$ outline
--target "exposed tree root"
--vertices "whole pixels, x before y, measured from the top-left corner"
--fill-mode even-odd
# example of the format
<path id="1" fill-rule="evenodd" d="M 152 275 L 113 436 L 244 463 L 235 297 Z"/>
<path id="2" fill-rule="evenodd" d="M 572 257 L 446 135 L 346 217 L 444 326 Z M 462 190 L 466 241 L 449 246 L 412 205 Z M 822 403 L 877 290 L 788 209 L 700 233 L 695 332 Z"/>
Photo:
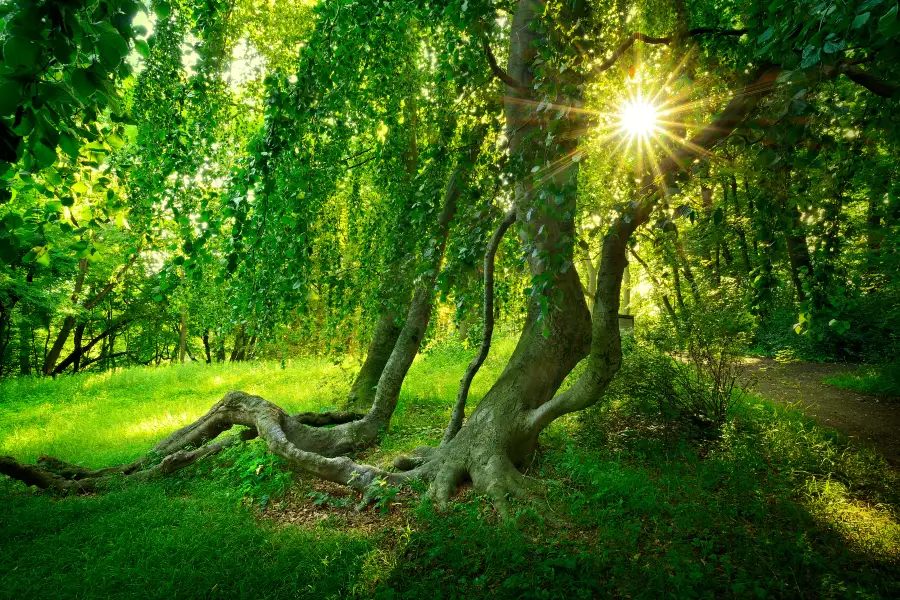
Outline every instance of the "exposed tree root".
<path id="1" fill-rule="evenodd" d="M 303 413 L 291 416 L 277 406 L 259 397 L 240 392 L 230 392 L 201 418 L 157 443 L 146 455 L 131 463 L 100 469 L 90 469 L 67 463 L 57 458 L 42 456 L 36 465 L 22 465 L 10 457 L 0 457 L 0 473 L 41 488 L 64 492 L 90 492 L 116 478 L 143 480 L 177 471 L 237 443 L 258 437 L 263 438 L 274 453 L 286 459 L 296 466 L 322 478 L 344 484 L 359 491 L 365 490 L 375 478 L 394 479 L 393 475 L 372 467 L 356 464 L 348 458 L 333 458 L 307 450 L 307 446 L 320 447 L 330 437 L 335 446 L 346 447 L 351 430 L 317 429 L 309 426 L 335 425 L 346 428 L 362 421 L 362 415 L 355 413 Z M 250 428 L 236 435 L 212 441 L 236 424 Z"/>

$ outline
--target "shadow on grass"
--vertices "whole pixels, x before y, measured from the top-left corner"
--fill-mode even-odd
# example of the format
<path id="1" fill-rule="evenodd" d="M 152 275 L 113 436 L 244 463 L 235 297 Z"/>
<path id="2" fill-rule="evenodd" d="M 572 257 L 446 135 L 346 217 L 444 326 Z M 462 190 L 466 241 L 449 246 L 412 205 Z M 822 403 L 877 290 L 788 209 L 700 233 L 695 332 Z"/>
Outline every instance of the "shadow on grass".
<path id="1" fill-rule="evenodd" d="M 393 570 L 374 596 L 385 598 L 586 598 L 609 597 L 650 598 L 900 598 L 900 527 L 898 523 L 898 477 L 876 456 L 854 453 L 832 435 L 799 416 L 753 400 L 739 412 L 717 440 L 702 441 L 645 415 L 629 414 L 616 406 L 562 425 L 545 440 L 547 451 L 531 470 L 548 484 L 548 504 L 537 511 L 523 506 L 514 526 L 498 526 L 486 500 L 469 495 L 446 515 L 436 515 L 427 504 L 420 511 L 419 521 Z M 566 523 L 559 527 L 542 518 L 552 510 Z"/>

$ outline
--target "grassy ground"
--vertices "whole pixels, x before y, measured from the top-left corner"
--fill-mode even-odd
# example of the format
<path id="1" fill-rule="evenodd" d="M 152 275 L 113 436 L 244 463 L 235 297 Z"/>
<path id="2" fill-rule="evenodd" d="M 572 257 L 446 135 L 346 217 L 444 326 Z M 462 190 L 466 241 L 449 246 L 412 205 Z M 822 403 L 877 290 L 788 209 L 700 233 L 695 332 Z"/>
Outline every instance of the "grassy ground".
<path id="1" fill-rule="evenodd" d="M 876 456 L 848 448 L 842 437 L 756 398 L 738 408 L 718 439 L 701 439 L 640 403 L 621 401 L 557 423 L 544 435 L 542 451 L 528 472 L 546 483 L 546 503 L 537 510 L 522 505 L 513 523 L 498 523 L 488 502 L 470 492 L 463 493 L 447 514 L 438 515 L 414 494 L 401 494 L 386 516 L 372 508 L 359 519 L 346 510 L 324 508 L 346 504 L 337 491 L 283 475 L 279 462 L 254 443 L 163 482 L 125 485 L 98 496 L 61 498 L 35 493 L 7 480 L 0 482 L 0 598 L 472 598 L 730 598 L 900 598 L 900 479 Z M 96 467 L 135 458 L 161 436 L 200 415 L 229 388 L 255 392 L 292 410 L 313 410 L 336 405 L 348 386 L 347 371 L 324 360 L 302 360 L 287 365 L 189 366 L 0 384 L 0 453 L 32 461 L 42 452 Z M 438 439 L 471 351 L 449 346 L 417 361 L 405 385 L 394 423 L 380 447 L 364 458 L 384 465 L 397 453 Z M 500 371 L 513 345 L 503 340 L 475 383 L 472 400 L 480 398 Z"/>
<path id="2" fill-rule="evenodd" d="M 853 372 L 825 379 L 825 382 L 840 388 L 853 390 L 859 393 L 892 398 L 900 398 L 900 362 L 882 364 L 862 367 Z"/>

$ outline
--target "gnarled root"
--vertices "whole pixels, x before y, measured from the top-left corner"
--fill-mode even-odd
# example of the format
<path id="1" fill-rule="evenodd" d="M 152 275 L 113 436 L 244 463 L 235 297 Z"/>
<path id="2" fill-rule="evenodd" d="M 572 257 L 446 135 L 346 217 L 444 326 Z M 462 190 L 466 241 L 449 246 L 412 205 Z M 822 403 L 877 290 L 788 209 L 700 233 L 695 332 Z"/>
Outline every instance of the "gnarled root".
<path id="1" fill-rule="evenodd" d="M 308 447 L 320 448 L 328 446 L 330 433 L 335 447 L 348 447 L 354 431 L 317 430 L 309 426 L 343 425 L 347 427 L 361 421 L 362 415 L 352 412 L 328 413 L 303 413 L 291 416 L 279 407 L 259 397 L 240 392 L 230 392 L 200 419 L 178 430 L 155 445 L 151 451 L 134 462 L 100 469 L 90 469 L 68 463 L 53 457 L 42 456 L 36 465 L 24 465 L 9 457 L 0 457 L 0 473 L 41 488 L 64 492 L 91 492 L 112 479 L 122 477 L 139 480 L 175 472 L 237 443 L 258 437 L 263 438 L 272 451 L 298 467 L 322 478 L 344 484 L 361 492 L 378 477 L 391 481 L 405 478 L 363 465 L 358 465 L 346 458 L 333 458 L 309 451 Z M 235 425 L 243 425 L 249 428 L 236 435 L 212 441 Z"/>

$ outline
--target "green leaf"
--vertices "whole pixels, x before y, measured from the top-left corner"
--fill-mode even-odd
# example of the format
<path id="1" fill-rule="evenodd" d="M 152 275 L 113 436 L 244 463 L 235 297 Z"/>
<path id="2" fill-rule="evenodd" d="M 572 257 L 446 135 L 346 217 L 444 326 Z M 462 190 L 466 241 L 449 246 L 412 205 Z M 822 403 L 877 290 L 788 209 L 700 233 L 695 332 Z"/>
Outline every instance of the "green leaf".
<path id="1" fill-rule="evenodd" d="M 887 37 L 894 37 L 900 30 L 900 20 L 898 20 L 898 6 L 894 5 L 886 14 L 879 19 L 878 28 L 881 34 Z"/>
<path id="2" fill-rule="evenodd" d="M 79 69 L 74 72 L 72 76 L 72 84 L 76 94 L 81 101 L 87 102 L 94 93 L 97 88 L 91 80 L 88 71 L 84 69 Z"/>
<path id="3" fill-rule="evenodd" d="M 56 150 L 47 146 L 40 142 L 35 142 L 33 149 L 33 153 L 35 157 L 37 165 L 41 169 L 46 168 L 52 165 L 56 162 L 57 158 Z"/>
<path id="4" fill-rule="evenodd" d="M 19 37 L 10 37 L 5 43 L 3 47 L 3 52 L 5 64 L 13 69 L 21 67 L 26 67 L 35 66 L 40 55 L 41 47 L 33 41 L 23 39 Z"/>
<path id="5" fill-rule="evenodd" d="M 102 63 L 109 68 L 115 68 L 128 53 L 128 42 L 112 26 L 106 23 L 102 23 L 101 26 L 102 31 L 96 44 Z"/>
<path id="6" fill-rule="evenodd" d="M 4 80 L 0 79 L 0 117 L 10 116 L 14 114 L 19 105 L 21 90 L 21 86 L 19 82 L 10 80 Z"/>
<path id="7" fill-rule="evenodd" d="M 80 145 L 77 139 L 71 134 L 67 132 L 61 132 L 60 135 L 59 145 L 65 153 L 73 159 L 77 159 Z"/>
<path id="8" fill-rule="evenodd" d="M 860 14 L 855 17 L 852 23 L 852 28 L 856 29 L 860 28 L 868 22 L 871 15 L 870 11 Z"/>
<path id="9" fill-rule="evenodd" d="M 7 264 L 13 263 L 16 259 L 18 254 L 16 248 L 10 239 L 6 238 L 0 238 L 0 258 Z"/>
<path id="10" fill-rule="evenodd" d="M 828 54 L 833 54 L 838 52 L 844 49 L 846 45 L 845 41 L 841 40 L 836 41 L 828 41 L 824 43 L 823 51 Z"/>
<path id="11" fill-rule="evenodd" d="M 145 40 L 139 39 L 134 39 L 135 50 L 145 59 L 150 59 L 150 49 L 148 44 Z"/>
<path id="12" fill-rule="evenodd" d="M 758 40 L 760 43 L 764 43 L 770 39 L 774 33 L 774 28 L 770 26 L 759 36 Z"/>
<path id="13" fill-rule="evenodd" d="M 171 12 L 171 5 L 167 2 L 159 2 L 156 4 L 155 11 L 157 16 L 163 19 L 167 18 Z"/>
<path id="14" fill-rule="evenodd" d="M 52 41 L 53 56 L 62 64 L 67 64 L 71 63 L 75 53 L 75 48 L 67 38 L 62 36 L 58 36 Z"/>
<path id="15" fill-rule="evenodd" d="M 43 247 L 37 254 L 35 262 L 40 265 L 46 267 L 50 266 L 50 259 L 51 259 L 48 247 Z"/>

